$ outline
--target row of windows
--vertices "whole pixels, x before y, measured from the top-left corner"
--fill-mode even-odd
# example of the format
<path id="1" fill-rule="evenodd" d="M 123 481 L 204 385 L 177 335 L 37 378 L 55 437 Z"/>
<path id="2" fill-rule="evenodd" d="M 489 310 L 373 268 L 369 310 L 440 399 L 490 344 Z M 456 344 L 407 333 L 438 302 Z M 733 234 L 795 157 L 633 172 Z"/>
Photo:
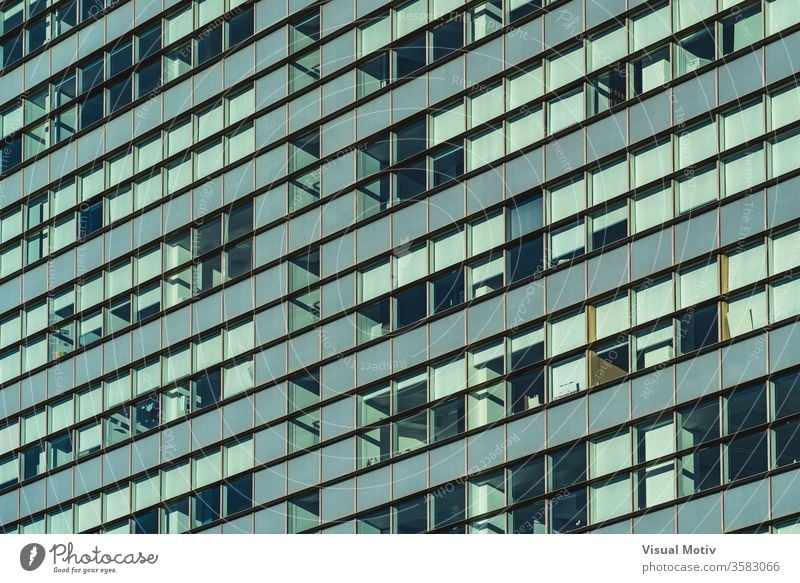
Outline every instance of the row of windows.
<path id="1" fill-rule="evenodd" d="M 429 523 L 424 512 L 417 518 L 419 525 L 414 532 L 443 528 L 465 520 L 501 510 L 508 504 L 516 504 L 515 513 L 529 511 L 526 501 L 537 500 L 542 512 L 535 524 L 528 525 L 535 532 L 545 532 L 544 504 L 550 501 L 550 532 L 567 532 L 708 490 L 718 486 L 794 464 L 800 459 L 800 422 L 779 423 L 766 432 L 737 433 L 767 422 L 767 395 L 764 385 L 738 388 L 721 399 L 704 400 L 679 410 L 672 415 L 655 417 L 627 428 L 564 447 L 461 482 L 440 486 L 427 497 L 433 506 Z M 183 510 L 179 531 L 200 527 L 285 493 L 286 467 L 274 466 L 253 475 L 232 477 L 259 464 L 265 443 L 257 434 L 168 467 L 163 470 L 75 504 L 77 523 L 60 526 L 84 531 L 189 492 L 192 496 L 167 505 Z M 357 490 L 353 478 L 287 500 L 288 532 L 300 532 L 356 510 L 354 492 L 359 492 L 359 508 L 376 504 L 384 495 Z M 37 445 L 21 455 L 20 462 L 7 458 L 0 467 L 3 486 L 13 483 L 20 468 L 24 480 L 34 476 L 37 467 L 72 454 L 64 439 L 49 444 L 48 455 Z M 335 459 L 324 456 L 296 458 L 289 469 L 290 493 L 311 484 L 304 481 L 329 465 L 341 467 L 328 475 L 335 475 L 352 462 L 352 456 Z M 800 412 L 794 392 L 797 374 L 775 379 L 771 400 L 779 416 Z M 390 526 L 386 508 L 358 517 L 363 532 L 386 532 Z M 403 478 L 403 492 L 427 489 L 427 472 Z M 383 477 L 387 500 L 392 478 L 388 472 Z M 734 437 L 717 444 L 721 429 Z M 344 454 L 352 440 L 340 442 L 339 454 Z M 695 448 L 691 452 L 672 457 L 686 448 Z M 370 473 L 357 478 L 369 483 Z M 29 500 L 30 507 L 45 505 Z M 221 486 L 213 484 L 223 478 L 227 481 Z M 194 518 L 189 522 L 189 504 Z"/>
<path id="2" fill-rule="evenodd" d="M 251 231 L 253 222 L 252 203 L 246 203 L 197 227 L 177 234 L 162 245 L 140 251 L 136 257 L 120 262 L 99 273 L 83 277 L 79 283 L 24 308 L 20 315 L 3 321 L 0 325 L 0 346 L 6 347 L 15 338 L 20 339 L 50 327 L 49 358 L 57 358 L 75 348 L 89 344 L 113 332 L 180 303 L 225 281 L 249 272 L 252 264 L 252 239 L 230 244 Z M 116 301 L 105 308 L 105 327 L 102 310 L 95 308 L 111 297 Z M 81 313 L 76 334 L 73 317 Z M 151 280 L 167 271 L 163 282 Z M 207 255 L 224 245 L 225 251 Z M 133 295 L 118 296 L 131 290 Z"/>
<path id="3" fill-rule="evenodd" d="M 468 396 L 466 405 L 463 397 L 447 401 L 430 410 L 431 443 L 465 431 L 466 411 L 469 415 L 469 428 L 499 420 L 504 416 L 540 406 L 547 395 L 550 401 L 585 389 L 588 363 L 591 387 L 628 374 L 627 335 L 593 349 L 587 354 L 550 364 L 546 391 L 544 369 L 538 368 L 545 356 L 545 328 L 537 327 L 502 340 L 472 348 L 466 355 L 432 364 L 429 376 L 424 369 L 401 379 L 393 386 L 379 386 L 359 395 L 358 427 L 379 423 L 391 415 L 402 414 L 475 386 L 498 380 L 508 372 L 526 371 L 509 377 L 508 382 L 490 386 Z M 4 451 L 29 443 L 74 423 L 91 418 L 160 387 L 253 349 L 254 343 L 254 322 L 248 320 L 166 354 L 163 360 L 150 363 L 101 385 L 77 394 L 77 408 L 71 396 L 50 406 L 49 422 L 44 408 L 2 428 Z M 170 388 L 159 397 L 148 397 L 105 416 L 102 424 L 90 424 L 77 433 L 93 445 L 81 450 L 89 454 L 101 445 L 99 437 L 105 432 L 105 446 L 127 438 L 132 425 L 138 434 L 254 387 L 253 361 L 248 358 Z M 672 323 L 662 323 L 633 337 L 637 368 L 653 366 L 673 357 L 673 344 L 679 343 L 683 353 L 717 342 L 717 305 L 690 312 L 678 321 L 679 333 L 673 333 Z M 306 412 L 290 422 L 290 452 L 319 444 L 320 410 L 316 408 L 322 393 L 319 373 L 311 373 L 290 379 L 287 396 L 289 412 Z M 424 410 L 404 419 L 391 434 L 389 426 L 377 427 L 364 436 L 360 458 L 365 466 L 381 460 L 392 450 L 391 442 L 399 443 L 396 454 L 426 444 L 426 414 Z M 558 354 L 586 343 L 587 318 L 583 312 L 550 323 L 547 329 L 548 354 Z M 627 327 L 618 308 L 626 309 L 627 297 L 617 297 L 588 309 L 590 336 L 609 334 Z M 765 325 L 754 306 L 754 293 L 746 301 L 732 300 L 729 307 L 739 304 L 740 319 L 751 323 L 741 331 Z M 738 322 L 725 316 L 721 329 L 734 329 Z M 795 293 L 797 277 L 787 295 Z M 779 301 L 783 315 L 791 316 Z"/>
<path id="4" fill-rule="evenodd" d="M 94 90 L 81 97 L 72 107 L 59 108 L 59 113 L 33 126 L 28 126 L 22 135 L 7 139 L 3 149 L 2 172 L 9 172 L 24 160 L 31 159 L 51 146 L 68 139 L 77 132 L 98 122 L 105 116 L 131 103 L 133 99 L 146 95 L 160 86 L 162 79 L 162 56 L 136 67 L 136 71 L 124 72 L 134 64 L 131 41 L 109 53 L 110 70 L 108 75 L 115 75 L 115 81 L 105 88 Z M 49 94 L 46 88 L 44 91 L 1 113 L 4 131 L 15 131 L 22 126 L 22 112 L 24 108 L 26 121 L 44 116 L 49 110 Z M 192 66 L 192 44 L 187 44 L 164 56 L 164 81 L 169 81 L 189 71 Z M 197 52 L 201 62 L 220 53 L 222 25 L 213 29 L 219 34 L 205 34 L 197 42 Z M 87 89 L 103 82 L 103 61 L 101 59 L 81 70 L 81 90 Z M 62 99 L 69 103 L 75 95 L 76 74 L 74 73 L 55 86 L 54 104 Z M 249 29 L 236 19 L 229 22 L 229 27 L 237 26 L 235 38 L 229 40 L 239 42 L 252 33 L 252 10 L 234 18 L 249 17 Z M 205 43 L 220 43 L 219 47 L 205 47 Z"/>
<path id="5" fill-rule="evenodd" d="M 761 100 L 741 105 L 718 116 L 681 130 L 671 138 L 633 152 L 629 159 L 613 160 L 548 188 L 548 222 L 559 221 L 594 204 L 607 201 L 653 181 L 674 170 L 687 170 L 675 180 L 676 213 L 682 213 L 717 198 L 720 190 L 726 197 L 794 168 L 796 133 L 781 135 L 769 141 L 767 151 L 757 148 L 728 156 L 722 162 L 718 179 L 715 166 L 693 169 L 693 165 L 725 150 L 756 141 L 767 131 L 774 131 L 796 120 L 800 95 L 800 89 L 793 86 L 770 93 L 766 107 Z M 399 127 L 386 137 L 359 147 L 356 158 L 356 179 L 362 179 L 390 169 L 392 173 L 365 185 L 358 192 L 358 218 L 365 218 L 387 208 L 392 202 L 410 199 L 459 175 L 494 161 L 544 137 L 542 109 L 534 109 L 471 135 L 458 147 L 453 137 L 503 114 L 503 102 L 515 107 L 516 82 L 527 78 L 531 73 L 524 73 L 506 81 L 506 101 L 503 97 L 503 82 L 442 108 L 424 118 Z M 320 199 L 326 181 L 343 183 L 332 174 L 346 172 L 341 164 L 316 167 L 288 181 L 288 211 L 296 211 Z M 288 155 L 288 172 L 302 171 L 318 162 L 325 149 L 323 132 L 318 129 L 290 140 Z M 650 197 L 653 208 L 637 217 L 638 232 L 673 216 L 669 190 L 663 190 Z M 620 211 L 597 214 L 600 224 L 614 224 Z M 432 154 L 427 161 L 418 157 L 428 148 L 443 144 L 451 145 Z"/>
<path id="6" fill-rule="evenodd" d="M 15 0 L 5 4 L 0 13 L 0 35 L 5 35 L 20 26 L 27 15 L 25 28 L 12 35 L 6 36 L 0 44 L 3 68 L 12 66 L 21 59 L 76 27 L 78 23 L 94 20 L 108 7 L 113 7 L 120 0 L 73 0 L 59 5 L 56 10 L 41 14 L 48 4 L 54 4 L 53 0 L 28 0 L 27 14 L 23 14 L 23 0 Z M 224 13 L 241 5 L 245 0 L 198 0 L 185 8 L 166 16 L 163 21 L 165 33 L 165 45 L 175 41 L 222 18 Z M 149 45 L 139 55 L 138 60 L 160 48 L 161 36 L 158 31 L 158 44 Z M 122 56 L 120 52 L 126 50 L 123 43 L 119 43 L 112 55 Z M 148 42 L 155 41 L 155 36 L 148 35 Z M 211 43 L 210 50 L 222 48 Z M 250 16 L 250 34 L 252 34 L 252 16 Z"/>
<path id="7" fill-rule="evenodd" d="M 78 238 L 83 238 L 103 226 L 123 218 L 161 198 L 163 191 L 160 170 L 155 170 L 132 184 L 125 183 L 134 175 L 142 173 L 160 163 L 163 159 L 188 150 L 196 142 L 212 136 L 227 127 L 233 126 L 255 111 L 254 88 L 250 86 L 230 95 L 195 115 L 180 119 L 165 130 L 135 143 L 129 150 L 99 164 L 73 179 L 62 181 L 57 189 L 34 197 L 13 210 L 7 210 L 0 218 L 0 240 L 4 243 L 24 233 L 36 229 L 53 217 L 61 216 L 52 229 L 52 236 L 57 240 L 52 249 L 54 252 Z M 198 178 L 214 170 L 220 163 L 214 156 L 217 145 L 213 143 L 198 154 L 196 173 Z M 229 137 L 229 147 L 235 147 L 253 131 L 245 125 Z M 80 233 L 74 232 L 77 218 L 61 214 L 77 204 L 81 206 L 77 223 L 88 223 Z M 169 168 L 167 174 L 167 194 L 178 188 L 175 181 L 169 182 Z M 91 200 L 100 193 L 113 188 L 102 201 Z M 83 214 L 91 215 L 91 220 L 83 221 Z M 10 273 L 6 267 L 2 274 Z"/>

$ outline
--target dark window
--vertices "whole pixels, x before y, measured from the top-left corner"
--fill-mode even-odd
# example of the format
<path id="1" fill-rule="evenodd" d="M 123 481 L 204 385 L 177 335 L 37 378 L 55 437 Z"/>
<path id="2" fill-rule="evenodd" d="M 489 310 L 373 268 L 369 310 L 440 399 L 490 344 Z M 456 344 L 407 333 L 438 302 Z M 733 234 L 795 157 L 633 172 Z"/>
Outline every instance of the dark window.
<path id="1" fill-rule="evenodd" d="M 508 267 L 507 272 L 508 274 L 509 284 L 519 280 L 533 275 L 542 270 L 543 258 L 543 247 L 542 238 L 539 237 L 509 248 L 508 259 Z"/>
<path id="2" fill-rule="evenodd" d="M 358 98 L 363 97 L 383 87 L 388 83 L 389 77 L 389 62 L 387 53 L 383 53 L 377 57 L 365 63 L 359 68 L 358 79 Z"/>
<path id="3" fill-rule="evenodd" d="M 432 442 L 437 442 L 462 433 L 465 431 L 465 416 L 464 399 L 460 397 L 440 404 L 431 409 L 432 435 Z"/>
<path id="4" fill-rule="evenodd" d="M 395 518 L 396 532 L 399 534 L 414 534 L 426 532 L 427 526 L 427 506 L 425 497 L 420 497 L 395 506 Z"/>
<path id="5" fill-rule="evenodd" d="M 227 270 L 226 274 L 228 279 L 236 278 L 251 271 L 252 267 L 252 239 L 247 239 L 228 247 L 226 255 L 227 261 Z"/>
<path id="6" fill-rule="evenodd" d="M 396 304 L 396 327 L 399 328 L 412 324 L 426 317 L 426 309 L 427 303 L 426 290 L 427 284 L 423 283 L 397 293 L 395 298 Z"/>
<path id="7" fill-rule="evenodd" d="M 47 0 L 30 0 L 28 10 L 28 16 L 32 17 L 38 14 L 47 7 Z"/>
<path id="8" fill-rule="evenodd" d="M 709 306 L 684 315 L 680 319 L 680 338 L 681 353 L 685 354 L 713 344 L 718 341 L 717 322 L 717 304 Z"/>
<path id="9" fill-rule="evenodd" d="M 81 129 L 86 128 L 99 121 L 103 118 L 103 93 L 102 90 L 86 97 L 80 109 Z"/>
<path id="10" fill-rule="evenodd" d="M 226 241 L 234 240 L 251 232 L 253 227 L 253 206 L 251 201 L 237 206 L 232 209 L 228 215 L 228 224 Z"/>
<path id="11" fill-rule="evenodd" d="M 10 13 L 6 13 L 3 18 L 4 18 L 3 27 L 2 26 L 3 32 L 10 32 L 14 28 L 22 24 L 24 16 L 24 12 L 21 5 L 21 0 L 18 6 L 18 9 Z"/>
<path id="12" fill-rule="evenodd" d="M 523 349 L 517 350 L 513 349 L 515 339 L 520 338 L 524 339 L 531 331 L 529 330 L 512 338 L 512 350 L 510 356 L 510 370 L 517 370 L 537 363 L 543 360 L 545 355 L 544 350 L 543 335 L 541 340 L 537 342 L 529 344 L 527 340 L 523 340 L 524 344 Z"/>
<path id="13" fill-rule="evenodd" d="M 134 526 L 134 534 L 158 534 L 158 525 L 159 509 L 153 510 L 133 516 Z"/>
<path id="14" fill-rule="evenodd" d="M 22 137 L 18 137 L 10 140 L 5 140 L 2 149 L 2 172 L 7 172 L 20 164 L 22 156 Z"/>
<path id="15" fill-rule="evenodd" d="M 767 414 L 766 391 L 765 386 L 762 384 L 745 388 L 739 388 L 726 398 L 727 420 L 726 433 L 730 434 L 745 430 L 767 422 Z"/>
<path id="16" fill-rule="evenodd" d="M 197 38 L 197 66 L 218 55 L 222 52 L 222 26 L 217 26 L 206 31 L 202 35 Z"/>
<path id="17" fill-rule="evenodd" d="M 443 275 L 433 280 L 433 299 L 434 313 L 440 312 L 463 303 L 465 298 L 464 287 L 464 276 L 463 269 L 460 268 Z"/>
<path id="18" fill-rule="evenodd" d="M 84 21 L 98 16 L 104 10 L 104 0 L 81 0 L 81 20 Z"/>
<path id="19" fill-rule="evenodd" d="M 23 47 L 23 37 L 21 33 L 8 39 L 2 44 L 3 66 L 6 67 L 12 65 L 22 57 Z"/>
<path id="20" fill-rule="evenodd" d="M 408 164 L 403 168 L 398 168 L 395 172 L 395 198 L 399 201 L 408 200 L 416 197 L 425 191 L 427 178 L 426 160 L 422 159 L 412 164 Z"/>
<path id="21" fill-rule="evenodd" d="M 251 7 L 232 17 L 228 24 L 228 32 L 227 47 L 229 48 L 238 44 L 253 35 L 254 26 L 253 11 Z"/>
<path id="22" fill-rule="evenodd" d="M 436 187 L 462 175 L 464 172 L 463 148 L 459 146 L 433 156 L 433 165 L 432 169 L 433 177 L 433 186 Z"/>
<path id="23" fill-rule="evenodd" d="M 48 36 L 49 20 L 44 18 L 36 22 L 33 22 L 28 25 L 28 52 L 31 52 L 44 45 Z"/>
<path id="24" fill-rule="evenodd" d="M 79 214 L 78 237 L 83 238 L 93 233 L 103 227 L 102 200 L 86 208 L 81 208 Z"/>
<path id="25" fill-rule="evenodd" d="M 555 533 L 563 533 L 570 532 L 579 528 L 586 526 L 587 522 L 586 514 L 587 506 L 586 492 L 584 487 L 576 491 L 566 493 L 556 498 L 549 500 L 551 523 L 551 530 Z"/>
<path id="26" fill-rule="evenodd" d="M 729 481 L 745 478 L 767 471 L 767 434 L 762 432 L 757 434 L 734 438 L 727 446 L 727 473 Z"/>
<path id="27" fill-rule="evenodd" d="M 625 101 L 626 97 L 626 77 L 624 71 L 615 69 L 592 80 L 591 85 L 591 93 L 589 107 L 589 114 L 593 115 L 609 109 Z"/>
<path id="28" fill-rule="evenodd" d="M 545 531 L 545 505 L 543 501 L 538 503 L 531 504 L 520 507 L 511 511 L 511 532 L 514 534 L 543 534 Z"/>
<path id="29" fill-rule="evenodd" d="M 290 171 L 295 171 L 301 169 L 318 160 L 320 156 L 320 131 L 316 129 L 296 138 L 291 141 L 290 160 Z"/>
<path id="30" fill-rule="evenodd" d="M 45 465 L 44 450 L 42 444 L 37 444 L 27 449 L 22 452 L 22 478 L 27 479 L 32 478 L 45 471 Z"/>
<path id="31" fill-rule="evenodd" d="M 509 22 L 512 22 L 535 12 L 541 8 L 542 0 L 510 0 L 509 11 Z"/>
<path id="32" fill-rule="evenodd" d="M 109 78 L 131 67 L 133 58 L 133 47 L 130 41 L 114 49 L 109 55 Z"/>
<path id="33" fill-rule="evenodd" d="M 773 379 L 774 395 L 774 407 L 775 413 L 774 418 L 777 419 L 800 412 L 800 373 L 794 373 Z"/>
<path id="34" fill-rule="evenodd" d="M 225 515 L 227 516 L 248 509 L 252 506 L 252 476 L 248 474 L 242 477 L 228 481 L 224 486 L 225 492 Z"/>
<path id="35" fill-rule="evenodd" d="M 542 369 L 537 371 L 521 375 L 509 379 L 509 395 L 510 401 L 509 406 L 511 413 L 516 413 L 524 411 L 543 404 L 544 400 L 544 392 L 545 388 L 544 375 Z"/>
<path id="36" fill-rule="evenodd" d="M 679 419 L 680 427 L 678 448 L 683 449 L 696 446 L 710 440 L 720 438 L 720 419 L 719 404 L 717 398 L 710 401 L 705 401 L 679 410 Z"/>
<path id="37" fill-rule="evenodd" d="M 800 422 L 795 422 L 779 425 L 774 428 L 775 458 L 775 465 L 779 467 L 790 464 L 794 464 L 800 460 Z"/>
<path id="38" fill-rule="evenodd" d="M 220 518 L 220 491 L 219 487 L 215 486 L 197 493 L 194 499 L 194 526 L 196 527 L 208 524 Z"/>
<path id="39" fill-rule="evenodd" d="M 433 528 L 440 528 L 464 519 L 465 515 L 465 490 L 463 482 L 456 484 L 450 484 L 440 489 L 431 499 L 433 506 Z"/>
<path id="40" fill-rule="evenodd" d="M 138 403 L 135 406 L 135 422 L 134 426 L 136 433 L 145 432 L 158 426 L 160 422 L 160 409 L 158 396 L 154 396 Z"/>
<path id="41" fill-rule="evenodd" d="M 156 59 L 136 69 L 136 75 L 137 85 L 136 92 L 137 97 L 142 97 L 157 89 L 161 84 L 161 59 Z"/>
<path id="42" fill-rule="evenodd" d="M 138 49 L 137 60 L 140 61 L 151 55 L 156 54 L 162 47 L 161 40 L 162 36 L 160 23 L 138 35 Z"/>
<path id="43" fill-rule="evenodd" d="M 109 113 L 112 113 L 131 103 L 132 99 L 132 84 L 130 75 L 109 86 Z"/>
<path id="44" fill-rule="evenodd" d="M 194 409 L 196 410 L 215 405 L 221 397 L 221 377 L 219 371 L 210 371 L 194 381 Z"/>
<path id="45" fill-rule="evenodd" d="M 568 487 L 574 484 L 584 481 L 586 478 L 586 465 L 585 446 L 582 442 L 575 445 L 565 448 L 551 454 L 550 459 L 551 466 L 550 469 L 552 490 L 556 490 Z"/>
<path id="46" fill-rule="evenodd" d="M 81 68 L 80 87 L 81 92 L 85 92 L 95 87 L 104 81 L 103 59 L 100 59 Z"/>
<path id="47" fill-rule="evenodd" d="M 395 133 L 395 161 L 398 162 L 420 153 L 427 147 L 426 124 L 425 117 L 417 122 L 409 124 L 397 129 Z"/>
<path id="48" fill-rule="evenodd" d="M 398 46 L 395 50 L 395 78 L 402 78 L 412 74 L 426 65 L 426 33 L 422 33 L 407 41 L 404 45 Z"/>
<path id="49" fill-rule="evenodd" d="M 544 457 L 539 457 L 511 467 L 511 502 L 518 502 L 545 494 L 545 478 Z"/>
<path id="50" fill-rule="evenodd" d="M 462 18 L 458 16 L 433 29 L 432 44 L 433 42 L 433 59 L 436 60 L 442 58 L 463 47 L 464 42 Z"/>
<path id="51" fill-rule="evenodd" d="M 682 495 L 691 494 L 714 487 L 719 486 L 721 481 L 720 472 L 720 450 L 718 445 L 697 450 L 682 458 L 680 471 L 681 473 L 679 482 L 686 490 L 681 492 Z"/>
<path id="52" fill-rule="evenodd" d="M 204 222 L 203 225 L 196 229 L 195 248 L 195 256 L 199 256 L 209 252 L 217 248 L 221 245 L 221 219 L 218 217 L 210 221 Z"/>

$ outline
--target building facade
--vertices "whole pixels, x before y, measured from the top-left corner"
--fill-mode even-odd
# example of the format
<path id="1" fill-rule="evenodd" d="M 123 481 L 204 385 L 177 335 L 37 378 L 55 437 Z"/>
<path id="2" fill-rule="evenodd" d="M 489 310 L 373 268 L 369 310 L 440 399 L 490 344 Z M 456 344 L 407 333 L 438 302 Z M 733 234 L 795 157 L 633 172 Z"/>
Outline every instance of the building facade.
<path id="1" fill-rule="evenodd" d="M 621 533 L 797 532 L 800 528 L 800 100 L 800 13 L 796 0 L 408 0 L 7 0 L 0 8 L 0 127 L 3 137 L 0 183 L 0 533 L 348 532 Z"/>

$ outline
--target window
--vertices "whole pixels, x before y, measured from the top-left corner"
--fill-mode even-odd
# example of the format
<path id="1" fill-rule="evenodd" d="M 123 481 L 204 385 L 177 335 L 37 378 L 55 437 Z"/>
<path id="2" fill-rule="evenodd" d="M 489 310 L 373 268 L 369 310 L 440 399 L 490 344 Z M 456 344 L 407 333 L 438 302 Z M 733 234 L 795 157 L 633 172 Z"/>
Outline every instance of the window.
<path id="1" fill-rule="evenodd" d="M 561 184 L 554 186 L 549 192 L 550 222 L 555 222 L 559 220 L 570 216 L 575 215 L 586 207 L 585 188 L 585 183 L 583 177 Z"/>
<path id="2" fill-rule="evenodd" d="M 388 54 L 383 54 L 364 63 L 358 70 L 358 98 L 364 97 L 385 86 L 389 80 L 389 61 Z"/>
<path id="3" fill-rule="evenodd" d="M 682 354 L 688 353 L 716 343 L 719 339 L 717 324 L 717 304 L 698 309 L 693 311 L 682 316 L 679 321 L 680 325 L 679 338 L 680 349 Z"/>
<path id="4" fill-rule="evenodd" d="M 552 232 L 550 238 L 550 265 L 555 266 L 561 263 L 566 262 L 584 253 L 585 251 L 585 227 L 582 221 L 573 225 L 567 226 Z"/>
<path id="5" fill-rule="evenodd" d="M 670 80 L 669 49 L 665 47 L 648 53 L 643 57 L 633 62 L 631 66 L 632 70 L 632 90 L 633 96 L 641 95 L 657 87 L 661 87 Z"/>
<path id="6" fill-rule="evenodd" d="M 232 15 L 228 21 L 227 26 L 227 33 L 226 48 L 230 48 L 242 42 L 253 35 L 254 27 L 254 17 L 252 6 L 236 14 Z"/>
<path id="7" fill-rule="evenodd" d="M 800 15 L 794 8 L 794 4 L 789 0 L 766 0 L 766 24 L 767 34 L 772 34 L 798 22 Z"/>
<path id="8" fill-rule="evenodd" d="M 589 71 L 594 71 L 612 63 L 621 58 L 627 55 L 628 32 L 625 26 L 617 26 L 591 35 L 588 48 L 589 52 L 588 59 Z"/>
<path id="9" fill-rule="evenodd" d="M 501 0 L 491 0 L 479 4 L 467 12 L 467 42 L 471 43 L 481 39 L 502 27 L 502 5 Z"/>
<path id="10" fill-rule="evenodd" d="M 586 389 L 586 357 L 583 355 L 575 357 L 552 364 L 550 368 L 550 391 L 552 399 L 557 399 Z"/>
<path id="11" fill-rule="evenodd" d="M 500 255 L 493 258 L 489 258 L 473 264 L 469 268 L 468 299 L 476 298 L 495 290 L 500 289 L 503 285 L 503 257 Z"/>
<path id="12" fill-rule="evenodd" d="M 604 246 L 625 238 L 628 233 L 628 211 L 626 203 L 621 203 L 617 205 L 610 206 L 603 210 L 595 213 L 590 217 L 592 233 L 590 243 L 592 249 L 598 249 Z"/>
<path id="13" fill-rule="evenodd" d="M 670 141 L 665 141 L 660 144 L 644 148 L 633 153 L 633 162 L 632 167 L 634 187 L 638 188 L 672 171 L 672 159 Z"/>
<path id="14" fill-rule="evenodd" d="M 631 19 L 632 33 L 632 50 L 635 51 L 646 47 L 670 34 L 670 22 L 669 5 L 665 3 L 657 7 L 651 7 Z"/>
<path id="15" fill-rule="evenodd" d="M 759 147 L 727 157 L 723 162 L 724 196 L 728 196 L 753 187 L 766 179 L 765 159 L 763 147 Z M 773 169 L 781 157 L 773 155 Z M 779 167 L 774 175 L 782 173 L 784 169 Z M 794 144 L 800 143 L 800 139 L 793 139 Z M 791 158 L 796 157 L 792 153 Z"/>
<path id="16" fill-rule="evenodd" d="M 463 31 L 463 22 L 462 18 L 453 18 L 440 25 L 433 29 L 432 34 L 432 41 L 433 61 L 442 58 L 463 47 L 464 38 Z"/>
<path id="17" fill-rule="evenodd" d="M 763 104 L 761 100 L 743 105 L 732 111 L 727 112 L 721 116 L 722 122 L 721 128 L 722 132 L 724 147 L 726 149 L 732 148 L 740 144 L 749 142 L 754 140 L 765 132 L 764 123 Z"/>
<path id="18" fill-rule="evenodd" d="M 725 313 L 723 320 L 723 334 L 729 339 L 767 325 L 767 320 L 766 294 L 763 289 L 752 292 L 747 292 L 735 297 L 730 298 L 723 306 Z"/>
<path id="19" fill-rule="evenodd" d="M 766 385 L 760 384 L 755 386 L 738 388 L 723 400 L 726 413 L 725 434 L 732 434 L 752 428 L 767 422 Z"/>
<path id="20" fill-rule="evenodd" d="M 746 285 L 751 284 L 766 277 L 767 273 L 765 250 L 763 243 L 736 251 L 728 255 L 727 276 L 728 274 L 727 290 L 734 290 Z"/>
<path id="21" fill-rule="evenodd" d="M 571 125 L 578 123 L 584 119 L 584 110 L 583 89 L 578 89 L 558 97 L 548 103 L 549 111 L 548 119 L 549 129 L 549 133 L 555 133 Z"/>
<path id="22" fill-rule="evenodd" d="M 564 49 L 548 59 L 547 87 L 548 91 L 554 90 L 584 75 L 584 56 L 583 43 L 573 47 Z"/>
<path id="23" fill-rule="evenodd" d="M 681 132 L 678 136 L 676 149 L 677 149 L 676 155 L 678 168 L 685 168 L 717 153 L 717 143 L 716 124 L 713 119 L 711 120 Z"/>
<path id="24" fill-rule="evenodd" d="M 683 213 L 703 205 L 718 198 L 717 170 L 715 166 L 709 166 L 689 173 L 688 177 L 679 179 L 676 183 L 678 204 L 678 212 Z"/>
<path id="25" fill-rule="evenodd" d="M 650 329 L 643 330 L 634 335 L 634 341 L 636 360 L 636 369 L 638 370 L 652 366 L 673 358 L 674 354 L 673 345 L 673 331 L 672 322 L 665 324 L 657 325 Z"/>
<path id="26" fill-rule="evenodd" d="M 591 88 L 589 100 L 589 115 L 593 115 L 614 107 L 625 101 L 626 97 L 626 78 L 621 70 L 613 70 L 605 74 L 595 77 L 591 82 Z"/>
<path id="27" fill-rule="evenodd" d="M 677 42 L 676 46 L 675 67 L 675 75 L 678 76 L 692 72 L 700 68 L 714 60 L 715 56 L 715 44 L 713 30 L 706 29 L 691 35 Z"/>
<path id="28" fill-rule="evenodd" d="M 761 39 L 761 9 L 760 5 L 755 5 L 739 12 L 723 20 L 721 30 L 721 55 L 727 55 L 756 42 Z"/>
<path id="29" fill-rule="evenodd" d="M 408 76 L 425 66 L 426 62 L 426 34 L 423 33 L 404 42 L 403 44 L 396 47 L 393 52 L 394 56 L 394 77 L 398 79 Z"/>
<path id="30" fill-rule="evenodd" d="M 543 68 L 539 63 L 527 69 L 509 76 L 506 83 L 507 103 L 507 111 L 516 108 L 542 95 L 543 93 Z"/>
<path id="31" fill-rule="evenodd" d="M 601 339 L 623 331 L 629 327 L 629 301 L 627 295 L 624 295 L 598 303 L 594 308 L 595 320 L 594 329 L 596 338 Z"/>

